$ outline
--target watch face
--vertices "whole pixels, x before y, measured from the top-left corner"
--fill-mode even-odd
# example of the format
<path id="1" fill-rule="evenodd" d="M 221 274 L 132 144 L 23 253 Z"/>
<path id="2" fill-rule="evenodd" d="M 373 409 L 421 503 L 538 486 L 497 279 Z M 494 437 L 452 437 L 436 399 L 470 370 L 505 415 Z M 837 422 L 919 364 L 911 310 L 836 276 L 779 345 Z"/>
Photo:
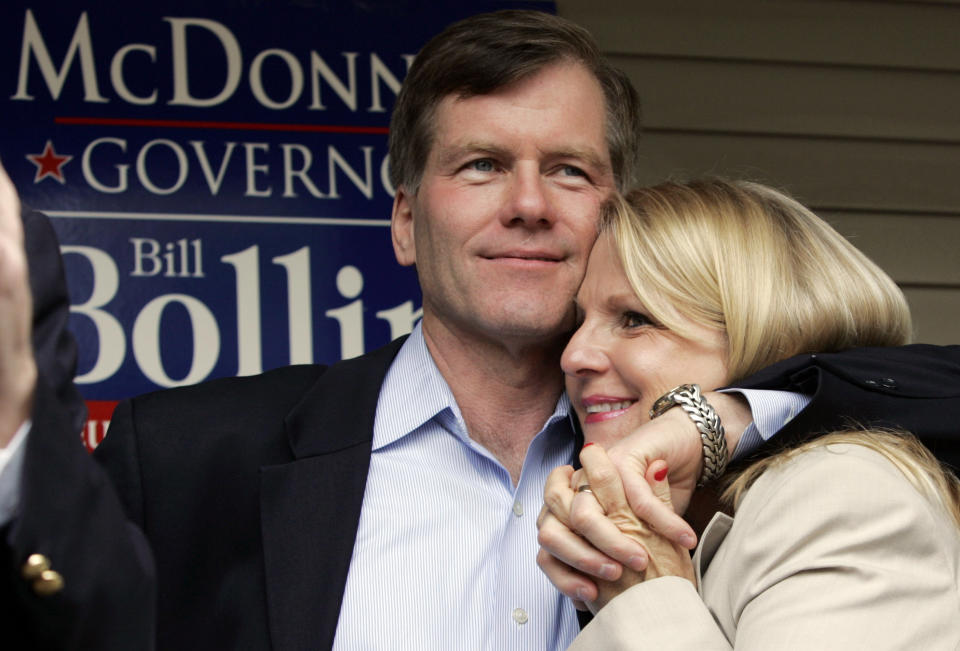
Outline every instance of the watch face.
<path id="1" fill-rule="evenodd" d="M 650 410 L 650 418 L 652 419 L 661 415 L 670 407 L 676 404 L 673 400 L 673 391 L 671 391 L 657 399 Z"/>
<path id="2" fill-rule="evenodd" d="M 655 401 L 650 411 L 650 417 L 651 419 L 661 415 L 670 408 L 678 404 L 676 399 L 679 394 L 684 393 L 690 393 L 692 397 L 696 398 L 699 394 L 699 385 L 684 384 L 676 387 L 665 394 Z"/>

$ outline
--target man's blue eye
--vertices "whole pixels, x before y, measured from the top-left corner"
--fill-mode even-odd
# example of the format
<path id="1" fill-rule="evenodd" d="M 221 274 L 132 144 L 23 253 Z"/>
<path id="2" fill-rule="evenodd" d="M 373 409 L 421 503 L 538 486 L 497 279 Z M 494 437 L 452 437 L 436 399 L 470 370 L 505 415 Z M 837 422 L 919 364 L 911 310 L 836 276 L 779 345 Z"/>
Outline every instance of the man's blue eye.
<path id="1" fill-rule="evenodd" d="M 477 159 L 479 160 L 472 161 L 471 165 L 475 170 L 483 172 L 489 172 L 494 170 L 493 162 L 488 159 Z"/>
<path id="2" fill-rule="evenodd" d="M 568 176 L 586 176 L 585 172 L 581 169 L 577 167 L 570 165 L 566 165 L 563 169 L 563 173 Z"/>

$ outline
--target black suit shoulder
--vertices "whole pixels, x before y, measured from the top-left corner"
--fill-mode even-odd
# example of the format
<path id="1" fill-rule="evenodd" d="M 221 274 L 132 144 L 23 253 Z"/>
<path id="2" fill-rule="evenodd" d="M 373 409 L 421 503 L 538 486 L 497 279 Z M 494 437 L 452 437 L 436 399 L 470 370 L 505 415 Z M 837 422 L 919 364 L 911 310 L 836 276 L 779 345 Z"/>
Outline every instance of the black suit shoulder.
<path id="1" fill-rule="evenodd" d="M 831 374 L 863 389 L 893 396 L 923 398 L 960 396 L 960 345 L 940 346 L 925 344 L 914 344 L 900 347 L 861 347 L 838 352 L 797 355 L 761 370 L 737 384 L 745 388 L 777 388 L 811 393 L 816 389 L 819 372 Z"/>
<path id="2" fill-rule="evenodd" d="M 113 482 L 128 514 L 152 539 L 153 522 L 168 522 L 177 527 L 178 509 L 196 510 L 227 503 L 226 511 L 241 517 L 254 512 L 261 468 L 343 445 L 354 439 L 369 440 L 372 436 L 373 414 L 383 377 L 404 339 L 400 339 L 366 355 L 327 366 L 319 365 L 288 366 L 253 376 L 213 380 L 196 385 L 153 392 L 119 403 L 106 436 L 94 454 Z M 343 409 L 364 414 L 369 426 L 356 427 L 345 433 L 343 426 L 319 432 L 325 416 Z M 200 529 L 190 534 L 205 535 Z"/>
<path id="3" fill-rule="evenodd" d="M 190 386 L 161 390 L 141 395 L 119 404 L 117 409 L 128 409 L 134 413 L 139 426 L 163 428 L 177 427 L 202 428 L 208 432 L 235 428 L 238 424 L 253 429 L 264 422 L 275 418 L 293 408 L 306 392 L 324 373 L 328 367 L 323 365 L 298 365 L 279 368 L 253 376 L 221 378 Z M 172 432 L 168 442 L 174 442 L 178 437 L 176 432 Z"/>
<path id="4" fill-rule="evenodd" d="M 363 356 L 328 365 L 307 365 L 283 367 L 259 375 L 214 380 L 191 386 L 153 392 L 120 403 L 114 412 L 109 430 L 94 455 L 107 471 L 132 520 L 150 528 L 148 508 L 175 519 L 177 504 L 193 509 L 224 501 L 223 492 L 236 491 L 238 504 L 246 500 L 248 507 L 253 506 L 260 468 L 372 437 L 373 414 L 383 379 L 405 336 Z M 345 433 L 342 426 L 347 417 L 337 418 L 338 427 L 321 433 L 317 430 L 331 412 L 341 416 L 344 409 L 355 423 L 357 412 L 369 420 L 366 427 L 354 427 Z"/>
<path id="5" fill-rule="evenodd" d="M 960 420 L 960 346 L 939 346 L 915 344 L 910 346 L 857 348 L 835 353 L 799 355 L 768 367 L 738 383 L 737 387 L 794 391 L 812 396 L 810 404 L 777 435 L 766 448 L 792 443 L 817 434 L 844 428 L 865 426 L 903 429 L 912 432 L 943 461 L 960 470 L 960 436 L 956 425 Z"/>
<path id="6" fill-rule="evenodd" d="M 327 479 L 340 471 L 347 476 L 334 487 L 345 487 L 346 497 L 335 500 L 334 516 L 324 519 L 319 529 L 331 539 L 308 537 L 323 569 L 316 581 L 327 581 L 327 572 L 345 570 L 341 559 L 332 567 L 324 566 L 336 545 L 353 539 L 364 486 L 377 399 L 384 375 L 402 341 L 398 341 L 366 355 L 332 365 L 287 367 L 256 376 L 215 380 L 193 386 L 155 392 L 122 402 L 116 409 L 108 433 L 95 454 L 114 483 L 128 518 L 139 526 L 151 544 L 156 562 L 158 582 L 158 648 L 265 648 L 270 635 L 267 624 L 267 561 L 263 539 L 287 541 L 300 538 L 308 520 L 319 518 L 328 492 L 288 490 L 288 476 L 317 478 L 317 459 L 329 462 Z M 278 516 L 303 505 L 295 517 Z M 332 604 L 320 604 L 320 611 L 331 610 Z"/>
<path id="7" fill-rule="evenodd" d="M 152 392 L 121 402 L 114 412 L 108 432 L 94 455 L 110 476 L 130 518 L 144 528 L 149 538 L 151 523 L 176 522 L 178 509 L 206 507 L 227 501 L 227 493 L 234 490 L 238 503 L 254 500 L 253 490 L 260 466 L 288 461 L 291 454 L 283 426 L 284 417 L 324 373 L 327 367 L 318 364 L 279 368 L 256 376 L 221 378 L 196 385 Z"/>

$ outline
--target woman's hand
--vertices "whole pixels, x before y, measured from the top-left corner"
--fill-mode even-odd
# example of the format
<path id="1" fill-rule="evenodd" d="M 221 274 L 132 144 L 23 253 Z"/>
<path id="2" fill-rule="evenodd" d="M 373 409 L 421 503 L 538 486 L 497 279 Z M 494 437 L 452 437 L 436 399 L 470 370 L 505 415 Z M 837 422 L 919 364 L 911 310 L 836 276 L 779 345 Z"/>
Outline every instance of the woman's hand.
<path id="1" fill-rule="evenodd" d="M 621 507 L 625 495 L 631 511 L 651 529 L 681 547 L 692 550 L 696 544 L 696 536 L 690 525 L 679 516 L 689 505 L 702 464 L 702 442 L 694 424 L 680 409 L 673 409 L 645 424 L 610 448 L 608 455 L 620 478 L 609 493 L 602 476 L 590 482 L 594 494 L 576 494 L 576 488 L 586 482 L 573 479 L 574 471 L 570 465 L 554 470 L 545 487 L 545 504 L 538 519 L 540 550 L 537 563 L 558 589 L 585 609 L 584 603 L 598 598 L 596 579 L 617 580 L 625 567 L 637 571 L 646 570 L 647 552 L 642 545 L 619 530 L 604 514 L 604 508 Z M 724 423 L 729 450 L 735 449 L 740 437 L 752 418 L 749 407 L 741 395 L 706 393 Z M 670 500 L 659 499 L 647 479 L 656 460 L 664 460 L 669 467 Z"/>
<path id="2" fill-rule="evenodd" d="M 677 408 L 642 426 L 610 449 L 609 454 L 619 476 L 615 481 L 597 476 L 590 483 L 594 494 L 574 492 L 578 486 L 588 482 L 572 480 L 575 471 L 569 465 L 555 469 L 548 478 L 544 493 L 545 503 L 538 520 L 538 539 L 542 548 L 538 554 L 538 564 L 558 589 L 585 609 L 584 602 L 596 600 L 598 594 L 595 579 L 617 580 L 625 567 L 639 572 L 647 568 L 647 551 L 639 543 L 620 531 L 604 514 L 604 509 L 622 508 L 625 492 L 631 509 L 643 522 L 682 547 L 692 549 L 697 542 L 693 530 L 671 507 L 671 503 L 685 508 L 689 502 L 700 468 L 702 445 L 694 424 Z M 669 503 L 657 498 L 646 478 L 650 466 L 659 458 L 667 461 L 672 494 Z"/>
<path id="3" fill-rule="evenodd" d="M 645 522 L 674 542 L 691 549 L 696 545 L 696 539 L 692 528 L 675 513 L 685 514 L 702 469 L 703 447 L 700 436 L 692 420 L 679 408 L 675 408 L 646 423 L 610 447 L 608 454 L 620 474 L 628 500 L 634 512 Z M 753 420 L 748 401 L 739 393 L 720 393 L 711 391 L 704 394 L 721 418 L 726 434 L 727 448 L 732 454 L 746 428 Z M 646 479 L 648 467 L 658 458 L 668 463 L 673 510 L 667 508 L 662 500 L 656 500 Z"/>
<path id="4" fill-rule="evenodd" d="M 557 469 L 549 476 L 545 490 L 545 506 L 538 519 L 540 550 L 537 563 L 558 589 L 573 600 L 580 610 L 588 607 L 594 612 L 622 591 L 644 580 L 668 575 L 681 576 L 693 581 L 694 574 L 687 549 L 654 531 L 636 516 L 627 501 L 618 471 L 604 451 L 597 446 L 587 445 L 580 454 L 583 470 L 574 472 L 570 465 Z M 672 513 L 672 507 L 666 462 L 656 461 L 647 468 L 645 479 L 654 498 Z M 615 561 L 608 554 L 624 561 L 626 567 Z M 593 546 L 602 547 L 607 555 Z"/>
<path id="5" fill-rule="evenodd" d="M 622 533 L 604 515 L 595 498 L 587 492 L 576 492 L 575 488 L 586 481 L 573 478 L 582 476 L 582 472 L 575 472 L 571 465 L 556 468 L 548 477 L 545 488 L 545 502 L 537 521 L 540 550 L 537 557 L 538 564 L 558 590 L 572 599 L 579 610 L 587 610 L 586 603 L 598 599 L 598 589 L 593 577 L 611 581 L 619 579 L 624 569 L 621 564 L 597 548 L 601 548 L 624 561 L 629 569 L 640 572 L 647 568 L 647 551 L 639 544 Z M 589 531 L 592 543 L 574 531 L 575 525 L 571 524 L 571 516 L 576 502 L 576 524 Z M 598 484 L 597 490 L 602 493 L 606 488 Z"/>
<path id="6" fill-rule="evenodd" d="M 666 576 L 679 576 L 695 582 L 692 562 L 688 550 L 653 530 L 637 517 L 627 502 L 617 470 L 602 448 L 594 445 L 583 448 L 580 456 L 583 467 L 584 480 L 593 488 L 594 482 L 603 487 L 600 491 L 592 491 L 596 499 L 595 508 L 602 508 L 607 518 L 622 533 L 640 545 L 647 551 L 648 561 L 645 571 L 639 572 L 626 567 L 618 579 L 610 581 L 602 580 L 598 581 L 598 598 L 587 605 L 594 613 L 613 598 L 628 588 L 643 581 Z M 672 510 L 671 496 L 666 462 L 659 460 L 649 465 L 645 478 L 655 497 Z M 578 519 L 575 511 L 570 515 L 575 527 Z M 586 500 L 581 500 L 582 508 L 589 508 Z M 583 481 L 579 478 L 571 477 L 572 481 Z"/>

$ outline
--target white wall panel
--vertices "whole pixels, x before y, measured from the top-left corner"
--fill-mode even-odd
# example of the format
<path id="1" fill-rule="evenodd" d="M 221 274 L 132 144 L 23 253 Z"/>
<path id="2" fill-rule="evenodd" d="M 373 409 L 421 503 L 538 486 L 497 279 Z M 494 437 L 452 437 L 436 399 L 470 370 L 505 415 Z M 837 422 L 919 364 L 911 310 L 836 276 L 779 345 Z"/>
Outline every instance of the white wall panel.
<path id="1" fill-rule="evenodd" d="M 642 93 L 647 131 L 644 143 L 645 182 L 655 182 L 669 177 L 711 174 L 753 178 L 784 187 L 812 207 L 888 271 L 905 290 L 914 311 L 920 341 L 959 344 L 960 300 L 960 1 L 724 0 L 641 1 L 626 3 L 610 0 L 559 0 L 558 12 L 590 28 L 611 60 L 629 75 Z"/>

